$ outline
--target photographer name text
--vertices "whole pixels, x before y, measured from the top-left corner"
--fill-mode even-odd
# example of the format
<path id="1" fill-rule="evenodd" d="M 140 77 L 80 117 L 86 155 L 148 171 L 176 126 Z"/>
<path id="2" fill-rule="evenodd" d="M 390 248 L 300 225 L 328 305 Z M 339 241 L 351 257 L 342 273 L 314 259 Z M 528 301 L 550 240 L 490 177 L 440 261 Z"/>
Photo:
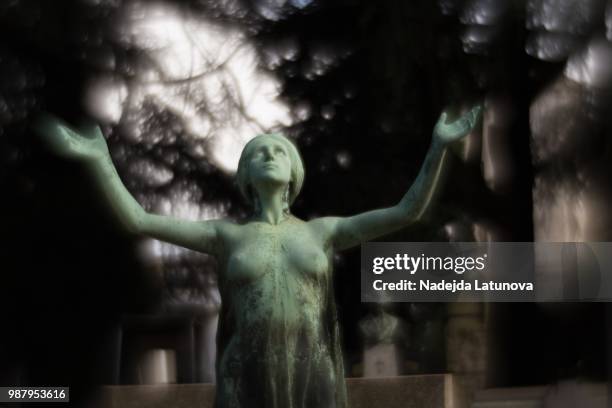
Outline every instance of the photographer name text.
<path id="1" fill-rule="evenodd" d="M 463 280 L 455 280 L 449 281 L 443 280 L 439 281 L 421 280 L 417 282 L 408 280 L 402 280 L 394 282 L 385 282 L 381 279 L 373 280 L 373 286 L 374 290 L 379 291 L 443 291 L 451 292 L 466 291 L 533 291 L 534 287 L 532 282 L 505 282 L 483 281 L 475 280 L 471 282 Z"/>

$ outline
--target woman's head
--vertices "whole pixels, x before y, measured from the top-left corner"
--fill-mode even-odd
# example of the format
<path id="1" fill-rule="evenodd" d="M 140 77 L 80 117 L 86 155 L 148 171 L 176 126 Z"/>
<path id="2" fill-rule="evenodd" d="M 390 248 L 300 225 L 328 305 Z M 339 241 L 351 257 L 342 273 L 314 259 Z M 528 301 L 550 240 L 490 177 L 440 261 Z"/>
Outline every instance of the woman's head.
<path id="1" fill-rule="evenodd" d="M 250 204 L 255 204 L 257 184 L 267 180 L 272 183 L 285 184 L 288 189 L 287 204 L 292 204 L 300 191 L 304 180 L 304 169 L 302 160 L 296 147 L 291 141 L 281 134 L 263 134 L 255 137 L 246 144 L 241 154 L 236 175 L 237 183 L 241 192 Z"/>

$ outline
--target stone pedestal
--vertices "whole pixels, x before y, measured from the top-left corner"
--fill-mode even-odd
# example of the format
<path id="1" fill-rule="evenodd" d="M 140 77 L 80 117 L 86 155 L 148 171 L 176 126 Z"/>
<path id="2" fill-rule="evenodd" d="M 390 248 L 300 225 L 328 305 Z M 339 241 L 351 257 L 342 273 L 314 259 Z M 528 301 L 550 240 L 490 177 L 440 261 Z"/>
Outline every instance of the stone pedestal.
<path id="1" fill-rule="evenodd" d="M 350 408 L 465 408 L 460 390 L 458 390 L 452 375 L 445 374 L 437 375 L 423 375 L 392 377 L 371 379 L 367 378 L 350 378 L 346 380 Z M 215 386 L 211 384 L 183 384 L 176 385 L 105 386 L 101 388 L 94 408 L 213 408 Z"/>
<path id="2" fill-rule="evenodd" d="M 476 391 L 484 388 L 488 354 L 487 345 L 487 335 L 484 315 L 484 304 L 461 302 L 448 304 L 447 341 L 446 348 L 447 362 L 447 369 L 453 373 L 457 382 L 466 393 L 469 399 Z"/>
<path id="3" fill-rule="evenodd" d="M 596 383 L 578 382 L 574 380 L 570 380 L 547 386 L 518 387 L 486 389 L 477 392 L 470 408 L 574 408 L 578 407 L 585 408 L 608 408 L 608 385 L 603 383 Z"/>
<path id="4" fill-rule="evenodd" d="M 403 362 L 399 348 L 393 344 L 379 344 L 368 348 L 364 352 L 364 377 L 371 378 L 397 376 L 401 374 Z"/>
<path id="5" fill-rule="evenodd" d="M 463 393 L 458 387 L 453 376 L 449 374 L 439 374 L 434 375 L 421 375 L 378 378 L 347 378 L 347 387 L 349 403 L 349 408 L 462 408 L 466 406 Z"/>

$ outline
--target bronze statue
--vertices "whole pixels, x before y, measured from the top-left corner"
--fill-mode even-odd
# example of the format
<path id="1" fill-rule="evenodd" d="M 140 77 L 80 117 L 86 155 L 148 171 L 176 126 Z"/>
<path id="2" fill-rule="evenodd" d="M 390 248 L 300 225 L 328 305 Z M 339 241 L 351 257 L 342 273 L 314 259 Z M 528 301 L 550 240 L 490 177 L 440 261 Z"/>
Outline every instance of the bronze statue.
<path id="1" fill-rule="evenodd" d="M 346 408 L 345 383 L 332 284 L 332 254 L 407 226 L 422 215 L 430 202 L 439 180 L 447 144 L 463 137 L 474 127 L 482 108 L 476 107 L 456 121 L 447 124 L 444 112 L 435 127 L 432 145 L 418 176 L 409 190 L 397 205 L 348 217 L 326 217 L 303 221 L 290 214 L 290 206 L 303 186 L 304 170 L 300 156 L 294 144 L 280 134 L 260 135 L 248 142 L 241 154 L 237 175 L 240 190 L 253 207 L 252 217 L 240 222 L 225 219 L 193 222 L 147 213 L 123 186 L 111 160 L 104 137 L 98 128 L 78 133 L 54 118 L 47 118 L 39 123 L 38 130 L 58 154 L 80 160 L 89 168 L 121 222 L 133 232 L 216 256 L 219 266 L 219 286 L 222 302 L 217 338 L 217 408 L 259 407 L 264 408 Z"/>

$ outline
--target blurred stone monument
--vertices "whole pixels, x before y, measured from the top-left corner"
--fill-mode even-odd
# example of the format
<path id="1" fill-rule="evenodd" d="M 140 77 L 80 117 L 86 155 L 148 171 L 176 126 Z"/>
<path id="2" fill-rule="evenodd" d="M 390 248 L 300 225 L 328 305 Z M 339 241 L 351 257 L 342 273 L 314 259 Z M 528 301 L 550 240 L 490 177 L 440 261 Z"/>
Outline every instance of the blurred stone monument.
<path id="1" fill-rule="evenodd" d="M 364 342 L 364 364 L 363 377 L 380 377 L 397 376 L 403 374 L 403 356 L 401 344 L 406 335 L 406 327 L 403 321 L 399 318 L 387 312 L 384 303 L 376 303 L 370 313 L 359 322 L 359 329 Z"/>

